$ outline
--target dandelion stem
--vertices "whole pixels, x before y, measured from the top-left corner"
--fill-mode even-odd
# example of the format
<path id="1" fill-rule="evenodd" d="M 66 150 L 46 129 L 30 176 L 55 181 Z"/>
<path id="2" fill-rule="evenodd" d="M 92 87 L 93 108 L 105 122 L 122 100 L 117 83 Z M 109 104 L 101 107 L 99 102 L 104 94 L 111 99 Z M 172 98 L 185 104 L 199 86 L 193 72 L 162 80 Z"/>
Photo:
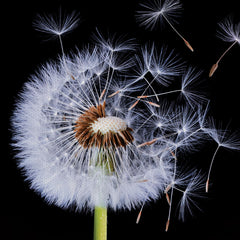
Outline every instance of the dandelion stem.
<path id="1" fill-rule="evenodd" d="M 61 35 L 59 35 L 59 39 L 61 51 L 63 56 L 64 65 L 67 71 L 67 68 L 65 54 L 63 46 L 63 44 L 62 40 Z"/>
<path id="2" fill-rule="evenodd" d="M 168 218 L 166 223 L 165 230 L 167 232 L 169 227 L 171 215 L 172 204 L 173 196 L 173 187 L 171 188 L 170 199 L 168 194 L 166 191 L 166 196 L 169 206 Z M 177 169 L 177 162 L 176 151 L 177 151 L 176 149 L 174 154 L 174 152 L 171 152 L 174 158 L 174 167 L 173 178 L 173 182 L 175 182 L 176 173 Z"/>
<path id="3" fill-rule="evenodd" d="M 177 89 L 177 90 L 168 91 L 168 92 L 159 93 L 152 95 L 137 96 L 137 98 L 141 99 L 142 98 L 146 98 L 156 96 L 160 96 L 169 94 L 177 92 L 181 92 L 182 90 L 181 89 Z"/>
<path id="4" fill-rule="evenodd" d="M 156 77 L 155 76 L 153 80 L 152 78 L 152 80 L 149 84 L 149 82 L 144 76 L 143 79 L 147 82 L 148 86 L 147 86 L 142 94 L 142 95 L 146 92 L 149 87 L 151 88 L 153 92 L 155 97 L 156 97 L 157 101 L 159 101 L 159 99 L 154 89 L 151 84 L 155 81 Z"/>
<path id="5" fill-rule="evenodd" d="M 66 61 L 66 56 L 64 50 L 62 39 L 61 34 L 58 35 L 59 38 L 60 46 L 63 58 L 63 63 L 67 73 L 68 73 L 73 80 L 75 80 L 75 78 L 72 74 L 68 69 Z"/>
<path id="6" fill-rule="evenodd" d="M 138 98 L 143 98 L 146 96 L 143 96 L 149 87 L 153 90 L 154 96 L 156 96 L 158 102 L 159 100 L 159 98 L 158 98 L 156 93 L 154 89 L 151 85 L 155 80 L 156 78 L 155 76 L 149 84 L 149 82 L 144 76 L 143 78 L 148 84 L 148 85 L 144 90 L 141 96 L 138 96 Z M 130 110 L 138 104 L 139 100 L 138 100 L 128 109 Z"/>
<path id="7" fill-rule="evenodd" d="M 182 193 L 185 193 L 185 191 L 174 186 L 174 189 Z"/>
<path id="8" fill-rule="evenodd" d="M 209 185 L 209 181 L 212 167 L 215 157 L 220 147 L 220 146 L 219 144 L 215 151 L 212 158 L 209 169 L 207 177 L 206 186 L 206 192 L 208 192 Z"/>
<path id="9" fill-rule="evenodd" d="M 109 63 L 108 69 L 106 82 L 105 84 L 104 91 L 106 91 L 106 89 L 108 93 L 108 90 L 109 86 L 112 79 L 113 73 L 114 73 L 114 69 L 112 70 L 112 74 L 110 75 L 111 66 L 112 62 L 113 55 L 113 51 L 111 51 L 111 53 Z M 104 99 L 105 101 L 106 99 L 106 94 Z"/>
<path id="10" fill-rule="evenodd" d="M 238 42 L 237 40 L 233 42 L 225 51 L 220 57 L 217 62 L 218 64 L 220 61 L 231 48 Z"/>
<path id="11" fill-rule="evenodd" d="M 94 240 L 107 240 L 107 208 L 105 207 L 99 206 L 95 206 L 94 215 Z"/>

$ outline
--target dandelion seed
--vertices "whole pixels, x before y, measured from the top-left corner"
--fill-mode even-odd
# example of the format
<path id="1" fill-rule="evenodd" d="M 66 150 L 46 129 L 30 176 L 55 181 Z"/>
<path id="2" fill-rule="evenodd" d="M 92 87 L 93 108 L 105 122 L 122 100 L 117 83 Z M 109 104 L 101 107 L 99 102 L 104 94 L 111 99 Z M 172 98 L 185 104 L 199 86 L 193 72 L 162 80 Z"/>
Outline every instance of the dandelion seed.
<path id="1" fill-rule="evenodd" d="M 79 23 L 79 16 L 80 15 L 75 12 L 70 13 L 72 14 L 63 14 L 60 8 L 59 13 L 57 16 L 51 15 L 38 15 L 33 23 L 33 25 L 37 31 L 39 31 L 52 36 L 57 36 L 59 40 L 60 45 L 63 57 L 63 64 L 65 65 L 65 69 L 71 77 L 71 78 L 75 79 L 72 73 L 70 73 L 69 69 L 67 69 L 66 59 L 61 35 L 68 33 L 77 27 Z"/>
<path id="2" fill-rule="evenodd" d="M 207 178 L 205 190 L 207 194 L 208 193 L 209 187 L 209 178 Z"/>
<path id="3" fill-rule="evenodd" d="M 137 98 L 141 98 L 139 99 L 150 97 L 146 95 L 144 96 L 137 96 Z"/>
<path id="4" fill-rule="evenodd" d="M 38 31 L 52 35 L 56 35 L 59 36 L 67 33 L 73 30 L 78 26 L 79 22 L 79 14 L 75 12 L 73 12 L 70 14 L 65 14 L 60 11 L 62 10 L 59 10 L 59 15 L 55 16 L 56 15 L 37 15 L 37 16 L 33 23 L 34 28 Z"/>
<path id="5" fill-rule="evenodd" d="M 120 92 L 120 90 L 117 91 L 112 94 L 108 96 L 109 98 L 114 96 Z"/>
<path id="6" fill-rule="evenodd" d="M 139 100 L 135 101 L 130 107 L 129 110 L 133 109 L 138 103 L 140 101 Z"/>
<path id="7" fill-rule="evenodd" d="M 207 176 L 206 185 L 206 192 L 208 192 L 209 188 L 210 175 L 212 170 L 213 163 L 220 148 L 220 147 L 227 148 L 233 150 L 240 150 L 240 143 L 239 139 L 238 134 L 234 133 L 233 134 L 229 134 L 227 128 L 226 130 L 218 129 L 217 130 L 216 125 L 213 119 L 210 119 L 209 122 L 209 129 L 204 129 L 205 132 L 210 135 L 211 138 L 217 143 L 217 147 L 212 157 L 209 168 Z"/>
<path id="8" fill-rule="evenodd" d="M 144 205 L 144 203 L 143 203 L 138 215 L 136 220 L 136 224 L 138 224 L 140 220 L 142 213 Z"/>
<path id="9" fill-rule="evenodd" d="M 104 88 L 99 98 L 99 101 L 101 101 L 106 91 L 106 89 Z"/>
<path id="10" fill-rule="evenodd" d="M 213 77 L 212 76 L 217 69 L 218 67 L 218 62 L 214 64 L 213 64 L 212 68 L 211 68 L 209 73 L 209 77 Z"/>
<path id="11" fill-rule="evenodd" d="M 147 3 L 143 3 L 139 5 L 145 9 L 145 10 L 138 11 L 137 14 L 137 20 L 141 23 L 139 24 L 147 28 L 154 29 L 155 27 L 158 23 L 162 24 L 163 21 L 166 21 L 173 30 L 184 42 L 187 47 L 193 52 L 194 50 L 190 44 L 177 30 L 173 25 L 171 21 L 176 22 L 176 16 L 177 18 L 180 12 L 181 12 L 182 6 L 178 0 L 177 1 L 173 0 L 157 0 Z"/>
<path id="12" fill-rule="evenodd" d="M 168 204 L 170 205 L 171 203 L 168 193 L 165 193 Z"/>
<path id="13" fill-rule="evenodd" d="M 169 228 L 170 220 L 169 218 L 166 223 L 165 230 L 167 232 Z"/>
<path id="14" fill-rule="evenodd" d="M 139 148 L 147 145 L 148 146 L 156 142 L 158 140 L 156 139 L 152 139 L 151 141 L 145 142 L 137 146 L 139 147 Z"/>
<path id="15" fill-rule="evenodd" d="M 216 63 L 212 66 L 209 73 L 209 77 L 212 77 L 213 73 L 214 74 L 218 67 L 219 63 L 222 59 L 232 48 L 236 43 L 239 43 L 240 45 L 240 23 L 236 24 L 234 24 L 232 18 L 228 17 L 229 18 L 226 18 L 221 22 L 219 24 L 218 36 L 221 40 L 232 43 L 224 52 L 219 58 Z"/>
<path id="16" fill-rule="evenodd" d="M 153 106 L 158 107 L 160 107 L 160 105 L 153 102 L 148 101 L 146 102 Z"/>
<path id="17" fill-rule="evenodd" d="M 167 192 L 172 188 L 172 184 L 169 184 L 165 190 L 165 193 L 169 193 Z"/>

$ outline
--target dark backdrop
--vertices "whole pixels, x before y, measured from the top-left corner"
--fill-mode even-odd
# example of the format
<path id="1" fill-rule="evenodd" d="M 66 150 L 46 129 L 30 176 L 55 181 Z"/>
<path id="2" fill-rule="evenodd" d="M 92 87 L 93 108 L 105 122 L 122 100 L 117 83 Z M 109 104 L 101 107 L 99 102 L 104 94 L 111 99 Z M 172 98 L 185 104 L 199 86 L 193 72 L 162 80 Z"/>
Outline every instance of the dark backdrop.
<path id="1" fill-rule="evenodd" d="M 1 69 L 2 105 L 4 112 L 0 115 L 4 118 L 1 131 L 2 141 L 1 172 L 1 198 L 3 202 L 0 213 L 1 239 L 92 239 L 93 221 L 91 213 L 76 213 L 48 205 L 28 187 L 16 166 L 13 150 L 9 146 L 11 134 L 9 130 L 9 117 L 12 113 L 14 102 L 24 83 L 35 70 L 39 66 L 49 59 L 55 58 L 60 52 L 58 41 L 43 41 L 39 33 L 32 30 L 32 22 L 37 13 L 56 12 L 60 6 L 67 11 L 75 10 L 80 12 L 81 24 L 77 29 L 63 38 L 66 53 L 76 46 L 80 48 L 83 44 L 88 42 L 95 28 L 112 33 L 126 34 L 137 39 L 143 43 L 150 40 L 154 40 L 159 44 L 167 44 L 170 48 L 174 48 L 189 62 L 204 70 L 203 77 L 205 79 L 211 101 L 211 114 L 225 125 L 231 122 L 230 126 L 234 130 L 240 127 L 239 105 L 240 101 L 239 90 L 239 76 L 240 64 L 239 60 L 240 46 L 235 46 L 223 60 L 214 76 L 210 80 L 207 76 L 210 67 L 229 45 L 215 37 L 216 23 L 231 13 L 240 19 L 240 13 L 237 0 L 220 1 L 214 0 L 208 1 L 198 0 L 190 1 L 182 0 L 184 9 L 178 28 L 194 47 L 195 52 L 191 53 L 182 42 L 168 26 L 161 30 L 147 31 L 136 24 L 134 15 L 138 4 L 138 0 L 119 0 L 109 1 L 105 0 L 51 1 L 45 1 L 23 1 L 9 2 L 1 6 L 2 17 L 2 36 L 3 44 Z M 214 164 L 212 175 L 212 186 L 207 200 L 201 203 L 202 212 L 197 212 L 183 223 L 177 220 L 177 214 L 173 211 L 168 234 L 164 232 L 165 224 L 167 217 L 167 205 L 165 199 L 149 204 L 145 207 L 141 221 L 137 226 L 135 222 L 138 210 L 127 212 L 120 211 L 116 212 L 109 211 L 108 222 L 108 235 L 109 239 L 182 239 L 218 239 L 223 236 L 229 239 L 239 239 L 240 222 L 239 217 L 239 170 L 238 166 L 240 158 L 239 153 L 221 150 Z M 199 153 L 192 156 L 197 162 L 201 161 L 201 167 L 207 168 L 215 146 L 211 144 L 203 147 Z"/>

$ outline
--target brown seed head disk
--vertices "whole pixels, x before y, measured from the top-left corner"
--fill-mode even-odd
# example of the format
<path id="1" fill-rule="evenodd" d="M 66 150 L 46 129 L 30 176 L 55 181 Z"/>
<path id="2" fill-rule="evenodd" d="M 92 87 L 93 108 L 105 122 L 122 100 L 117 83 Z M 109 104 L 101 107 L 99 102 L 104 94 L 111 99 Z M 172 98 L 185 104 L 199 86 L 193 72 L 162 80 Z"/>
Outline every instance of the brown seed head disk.
<path id="1" fill-rule="evenodd" d="M 99 130 L 95 133 L 91 125 L 100 118 L 106 118 L 105 107 L 106 104 L 104 100 L 104 103 L 97 106 L 98 107 L 92 106 L 86 111 L 82 114 L 80 116 L 76 122 L 75 129 L 74 128 L 75 134 L 75 138 L 78 140 L 79 144 L 85 148 L 90 148 L 94 146 L 99 148 L 120 147 L 124 147 L 128 144 L 132 142 L 134 139 L 131 133 L 132 129 L 128 127 L 124 130 L 120 130 L 116 132 L 112 131 L 108 131 L 108 132 L 104 134 Z"/>

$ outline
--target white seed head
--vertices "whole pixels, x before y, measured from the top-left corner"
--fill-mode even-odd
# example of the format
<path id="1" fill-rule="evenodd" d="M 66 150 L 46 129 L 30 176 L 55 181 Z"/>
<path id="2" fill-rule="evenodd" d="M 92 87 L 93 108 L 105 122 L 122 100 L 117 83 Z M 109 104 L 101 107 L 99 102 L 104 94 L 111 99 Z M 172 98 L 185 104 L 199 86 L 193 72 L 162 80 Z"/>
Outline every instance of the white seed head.
<path id="1" fill-rule="evenodd" d="M 78 210 L 85 208 L 93 210 L 96 205 L 103 201 L 106 206 L 115 209 L 131 209 L 151 200 L 156 199 L 164 192 L 167 186 L 174 185 L 176 174 L 176 156 L 179 151 L 190 151 L 192 146 L 198 145 L 200 141 L 203 120 L 206 116 L 201 114 L 200 102 L 203 98 L 193 88 L 201 75 L 192 68 L 188 69 L 182 79 L 181 89 L 162 92 L 162 86 L 167 87 L 182 75 L 182 65 L 173 52 L 166 55 L 164 49 L 158 54 L 155 46 L 140 48 L 135 53 L 131 41 L 122 42 L 113 38 L 105 40 L 100 33 L 97 46 L 90 46 L 70 56 L 65 55 L 57 62 L 50 62 L 40 69 L 25 86 L 12 118 L 14 147 L 18 149 L 19 166 L 23 169 L 32 188 L 49 202 L 64 208 L 73 206 Z M 141 5 L 147 8 L 142 18 L 143 25 L 153 27 L 163 14 L 168 17 L 174 17 L 180 8 L 179 1 L 167 0 L 163 2 L 159 0 L 149 5 Z M 59 19 L 51 17 L 39 18 L 35 24 L 37 29 L 44 32 L 60 36 L 76 27 L 78 21 L 75 14 Z M 218 143 L 232 149 L 239 149 L 239 142 L 232 136 L 229 141 L 225 141 L 225 135 L 218 136 L 218 132 L 208 129 L 208 134 Z M 161 99 L 167 95 L 179 92 L 184 96 L 184 108 L 177 108 L 178 102 L 171 104 Z M 194 188 L 184 181 L 181 187 L 188 188 L 185 192 L 181 207 L 187 206 L 190 201 L 186 198 Z M 159 105 L 155 100 L 155 96 L 159 96 Z"/>
<path id="2" fill-rule="evenodd" d="M 164 191 L 165 187 L 172 173 L 172 163 L 168 159 L 161 161 L 152 159 L 153 153 L 149 155 L 138 148 L 135 142 L 144 142 L 150 136 L 135 134 L 132 130 L 136 129 L 140 114 L 130 113 L 128 109 L 132 99 L 123 97 L 127 93 L 142 90 L 144 84 L 131 83 L 117 74 L 111 72 L 113 68 L 108 68 L 109 56 L 104 49 L 96 47 L 92 50 L 79 51 L 76 55 L 72 55 L 70 60 L 66 57 L 58 62 L 46 65 L 33 77 L 31 82 L 26 84 L 19 103 L 12 119 L 12 123 L 15 130 L 14 141 L 16 142 L 15 146 L 20 149 L 19 158 L 19 166 L 24 169 L 33 188 L 50 203 L 54 203 L 59 206 L 65 208 L 73 206 L 80 210 L 86 207 L 92 211 L 99 200 L 99 196 L 106 200 L 106 206 L 115 209 L 131 209 L 149 200 L 158 198 L 160 192 Z M 115 86 L 109 77 L 108 82 L 108 87 L 103 97 L 102 105 L 99 99 L 106 82 L 107 71 L 114 75 L 120 89 L 125 89 L 124 95 L 117 94 L 112 97 L 107 97 L 116 91 Z M 96 74 L 95 67 L 102 73 L 100 77 Z M 102 65 L 102 71 L 99 70 Z"/>

